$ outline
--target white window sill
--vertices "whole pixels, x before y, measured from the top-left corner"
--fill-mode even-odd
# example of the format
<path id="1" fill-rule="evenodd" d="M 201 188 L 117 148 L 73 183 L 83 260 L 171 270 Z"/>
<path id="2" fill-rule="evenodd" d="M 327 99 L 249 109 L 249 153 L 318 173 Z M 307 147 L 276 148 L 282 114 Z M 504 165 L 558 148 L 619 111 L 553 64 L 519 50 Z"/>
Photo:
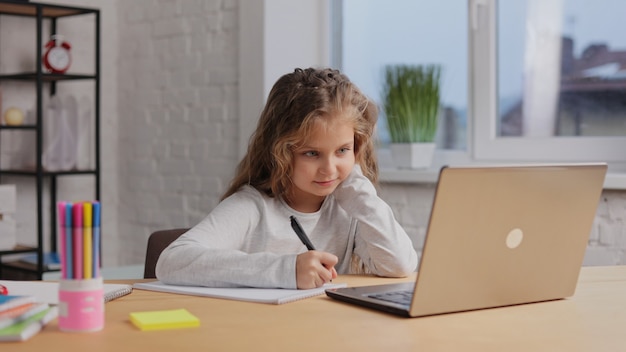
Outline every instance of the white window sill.
<path id="1" fill-rule="evenodd" d="M 433 163 L 433 167 L 426 169 L 413 170 L 409 169 L 402 169 L 394 168 L 391 162 L 391 156 L 389 150 L 385 149 L 379 149 L 378 153 L 380 164 L 380 169 L 379 182 L 384 183 L 426 184 L 433 184 L 437 182 L 440 169 L 442 165 L 467 165 L 469 162 L 460 162 L 456 163 L 452 161 L 446 163 L 441 161 L 445 158 L 440 158 Z M 603 188 L 606 190 L 626 190 L 626 170 L 619 169 L 614 170 L 610 167 L 606 176 Z M 480 163 L 484 165 L 487 163 Z"/>

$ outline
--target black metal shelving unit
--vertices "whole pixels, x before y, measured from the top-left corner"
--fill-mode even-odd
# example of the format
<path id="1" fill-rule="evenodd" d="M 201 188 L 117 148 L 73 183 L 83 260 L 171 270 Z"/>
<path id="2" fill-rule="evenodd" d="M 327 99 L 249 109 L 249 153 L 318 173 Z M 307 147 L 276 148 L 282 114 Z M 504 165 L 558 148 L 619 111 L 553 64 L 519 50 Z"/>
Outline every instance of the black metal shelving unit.
<path id="1" fill-rule="evenodd" d="M 36 123 L 32 125 L 10 126 L 0 125 L 0 138 L 3 131 L 35 131 L 36 137 L 36 166 L 31 169 L 0 169 L 0 184 L 4 175 L 30 177 L 35 178 L 37 203 L 37 247 L 18 245 L 12 250 L 0 250 L 0 278 L 5 278 L 3 274 L 6 270 L 22 272 L 33 276 L 37 279 L 41 279 L 44 272 L 49 271 L 43 266 L 44 244 L 43 204 L 44 190 L 44 180 L 49 180 L 50 216 L 50 239 L 51 251 L 57 252 L 57 224 L 56 220 L 57 184 L 57 178 L 67 175 L 93 175 L 95 179 L 95 199 L 100 199 L 100 65 L 100 11 L 96 9 L 18 1 L 0 1 L 0 16 L 19 16 L 35 18 L 36 26 L 36 41 L 34 51 L 36 58 L 36 69 L 32 72 L 0 73 L 0 82 L 13 81 L 21 81 L 32 82 L 36 85 Z M 43 114 L 43 94 L 56 95 L 57 85 L 65 81 L 89 80 L 94 82 L 94 124 L 95 168 L 87 170 L 49 171 L 44 169 L 42 164 L 43 142 L 43 126 L 45 122 Z M 57 21 L 70 16 L 92 15 L 94 19 L 95 33 L 94 47 L 95 53 L 95 66 L 93 74 L 55 74 L 44 72 L 42 65 L 42 60 L 44 40 L 42 31 L 45 23 L 50 25 L 50 34 L 56 34 Z M 18 261 L 6 262 L 1 259 L 5 256 L 22 253 L 37 253 L 37 265 L 30 265 Z"/>

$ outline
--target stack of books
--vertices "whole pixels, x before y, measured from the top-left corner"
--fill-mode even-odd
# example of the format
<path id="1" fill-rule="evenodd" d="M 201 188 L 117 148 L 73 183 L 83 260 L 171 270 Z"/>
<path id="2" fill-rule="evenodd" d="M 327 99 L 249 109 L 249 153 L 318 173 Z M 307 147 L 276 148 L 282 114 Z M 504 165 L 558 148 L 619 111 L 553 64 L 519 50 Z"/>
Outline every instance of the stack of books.
<path id="1" fill-rule="evenodd" d="M 58 313 L 57 307 L 51 306 L 47 303 L 38 302 L 34 296 L 26 295 L 0 295 L 0 341 L 23 341 L 28 339 L 36 334 L 48 323 L 57 317 Z"/>

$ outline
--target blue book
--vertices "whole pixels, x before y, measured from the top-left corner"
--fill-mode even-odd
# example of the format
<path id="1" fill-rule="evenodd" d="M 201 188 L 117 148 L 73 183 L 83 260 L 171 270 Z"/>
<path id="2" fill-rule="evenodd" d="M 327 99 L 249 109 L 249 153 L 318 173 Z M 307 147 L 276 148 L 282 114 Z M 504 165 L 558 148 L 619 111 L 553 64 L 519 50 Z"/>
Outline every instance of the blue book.
<path id="1" fill-rule="evenodd" d="M 10 309 L 31 303 L 35 302 L 35 297 L 28 295 L 0 295 L 0 312 L 6 311 Z"/>

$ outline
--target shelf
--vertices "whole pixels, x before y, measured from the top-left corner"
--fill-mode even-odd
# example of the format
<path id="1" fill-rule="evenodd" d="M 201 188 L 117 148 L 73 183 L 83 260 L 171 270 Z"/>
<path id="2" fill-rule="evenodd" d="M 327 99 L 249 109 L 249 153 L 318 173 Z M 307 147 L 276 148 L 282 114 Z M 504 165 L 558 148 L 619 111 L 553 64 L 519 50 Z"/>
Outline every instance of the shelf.
<path id="1" fill-rule="evenodd" d="M 27 263 L 19 260 L 14 260 L 16 261 L 3 262 L 2 265 L 3 267 L 13 269 L 17 269 L 23 271 L 34 273 L 38 273 L 37 266 L 37 265 L 31 263 Z M 59 269 L 49 269 L 44 266 L 44 272 L 59 271 L 61 270 Z"/>
<path id="2" fill-rule="evenodd" d="M 5 255 L 29 253 L 37 252 L 37 248 L 30 246 L 17 245 L 17 246 L 10 250 L 0 250 L 0 256 Z"/>
<path id="3" fill-rule="evenodd" d="M 35 47 L 33 51 L 35 68 L 27 71 L 0 72 L 0 80 L 3 85 L 3 89 L 18 86 L 17 81 L 32 83 L 36 91 L 35 120 L 20 126 L 0 125 L 0 131 L 35 131 L 35 148 L 40 155 L 27 167 L 18 167 L 0 169 L 0 177 L 11 176 L 23 176 L 35 178 L 36 191 L 36 219 L 31 220 L 37 224 L 37 245 L 33 247 L 17 246 L 13 249 L 0 251 L 0 257 L 16 254 L 36 253 L 38 256 L 48 250 L 52 252 L 57 251 L 57 210 L 53 205 L 47 211 L 44 200 L 47 194 L 48 205 L 56 204 L 57 190 L 57 176 L 68 175 L 89 175 L 95 178 L 95 199 L 100 199 L 100 111 L 100 10 L 96 9 L 13 0 L 0 0 L 0 17 L 6 16 L 31 17 L 36 21 L 15 21 L 24 22 L 26 26 L 36 25 L 37 34 L 34 41 Z M 75 169 L 60 171 L 51 171 L 44 168 L 42 161 L 44 114 L 44 95 L 54 96 L 62 81 L 79 81 L 86 80 L 93 82 L 94 109 L 93 128 L 93 144 L 95 149 L 92 155 L 94 166 L 87 169 Z M 86 14 L 91 16 L 95 27 L 94 69 L 81 73 L 68 72 L 63 74 L 46 72 L 42 69 L 41 60 L 42 37 L 45 32 L 44 25 L 49 27 L 48 33 L 53 34 L 57 33 L 57 19 Z M 43 272 L 53 271 L 35 264 L 16 261 L 11 258 L 5 258 L 9 262 L 0 262 L 0 279 L 10 277 L 21 279 L 40 280 Z M 44 229 L 49 225 L 49 248 L 44 248 Z M 44 188 L 44 181 L 49 181 L 48 188 Z M 15 32 L 19 34 L 19 27 Z"/>
<path id="4" fill-rule="evenodd" d="M 40 7 L 42 11 L 42 16 L 45 18 L 55 18 L 93 13 L 99 10 L 84 8 L 80 8 L 47 4 L 36 3 L 3 1 L 3 3 L 0 3 L 0 14 L 4 14 L 24 16 L 37 16 L 37 8 Z"/>
<path id="5" fill-rule="evenodd" d="M 67 80 L 81 80 L 94 79 L 97 77 L 95 75 L 81 74 L 62 74 L 46 73 L 42 73 L 42 78 L 41 76 L 43 82 L 53 82 Z M 31 72 L 26 73 L 8 74 L 0 74 L 0 80 L 14 80 L 33 81 L 38 78 L 37 73 Z"/>
<path id="6" fill-rule="evenodd" d="M 9 125 L 0 125 L 0 130 L 36 130 L 37 126 L 35 125 L 19 125 L 15 126 Z"/>
<path id="7" fill-rule="evenodd" d="M 96 174 L 96 170 L 77 170 L 55 171 L 49 171 L 43 170 L 43 176 L 71 175 L 91 175 Z M 37 170 L 33 169 L 5 170 L 0 170 L 0 174 L 5 175 L 33 176 L 37 176 Z"/>

